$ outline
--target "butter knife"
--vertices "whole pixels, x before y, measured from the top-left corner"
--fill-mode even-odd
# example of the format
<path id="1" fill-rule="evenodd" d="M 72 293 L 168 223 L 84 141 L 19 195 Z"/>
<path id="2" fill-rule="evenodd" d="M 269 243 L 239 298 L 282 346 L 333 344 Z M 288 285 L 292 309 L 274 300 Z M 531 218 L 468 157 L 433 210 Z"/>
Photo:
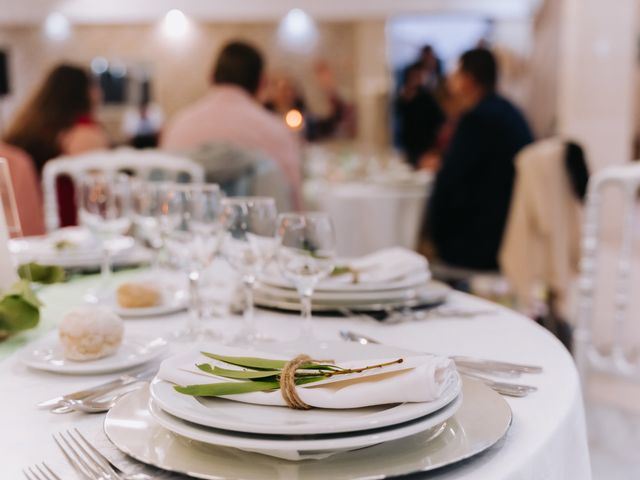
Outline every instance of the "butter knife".
<path id="1" fill-rule="evenodd" d="M 52 398 L 41 402 L 37 404 L 37 408 L 47 409 L 54 408 L 65 405 L 65 401 L 70 400 L 80 400 L 90 396 L 101 395 L 106 394 L 113 390 L 117 389 L 142 380 L 151 379 L 157 372 L 158 366 L 148 367 L 138 371 L 123 375 L 115 379 L 95 386 L 87 389 L 78 391 L 65 395 Z"/>

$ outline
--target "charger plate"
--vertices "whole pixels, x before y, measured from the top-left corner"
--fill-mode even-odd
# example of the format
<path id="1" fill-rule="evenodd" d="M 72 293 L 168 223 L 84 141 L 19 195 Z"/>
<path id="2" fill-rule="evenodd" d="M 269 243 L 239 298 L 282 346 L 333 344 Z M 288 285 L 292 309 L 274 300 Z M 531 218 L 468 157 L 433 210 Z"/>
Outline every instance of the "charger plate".
<path id="1" fill-rule="evenodd" d="M 110 410 L 105 419 L 104 430 L 111 442 L 123 452 L 137 460 L 161 469 L 209 480 L 270 480 L 274 478 L 286 478 L 292 480 L 317 480 L 329 478 L 336 480 L 363 480 L 378 479 L 429 471 L 460 462 L 486 450 L 501 440 L 511 425 L 512 413 L 508 404 L 501 396 L 480 382 L 463 379 L 463 404 L 454 416 L 445 422 L 441 433 L 431 441 L 432 431 L 358 450 L 340 453 L 324 459 L 294 462 L 227 447 L 213 446 L 186 439 L 160 426 L 148 411 L 149 391 L 144 389 L 125 396 Z"/>

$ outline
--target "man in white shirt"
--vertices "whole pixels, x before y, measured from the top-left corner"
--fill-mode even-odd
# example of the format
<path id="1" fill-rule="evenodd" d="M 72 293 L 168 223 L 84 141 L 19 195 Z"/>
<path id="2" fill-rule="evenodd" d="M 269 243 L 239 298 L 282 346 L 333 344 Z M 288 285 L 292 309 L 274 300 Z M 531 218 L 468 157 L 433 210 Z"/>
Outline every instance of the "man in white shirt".
<path id="1" fill-rule="evenodd" d="M 276 162 L 290 185 L 293 193 L 293 204 L 299 207 L 301 195 L 301 155 L 298 141 L 292 132 L 288 130 L 281 119 L 265 109 L 257 100 L 265 84 L 263 71 L 264 63 L 261 54 L 251 45 L 236 41 L 226 45 L 221 52 L 212 73 L 212 86 L 210 92 L 203 98 L 179 112 L 169 123 L 162 136 L 161 145 L 164 149 L 177 150 L 187 150 L 196 148 L 207 143 L 218 142 L 262 151 Z"/>

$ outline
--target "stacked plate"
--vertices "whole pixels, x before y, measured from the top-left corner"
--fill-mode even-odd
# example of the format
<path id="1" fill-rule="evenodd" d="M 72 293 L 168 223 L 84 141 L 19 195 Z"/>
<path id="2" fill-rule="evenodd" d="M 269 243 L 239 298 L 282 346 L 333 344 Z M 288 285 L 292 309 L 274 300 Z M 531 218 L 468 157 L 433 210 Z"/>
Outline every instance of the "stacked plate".
<path id="1" fill-rule="evenodd" d="M 455 414 L 462 402 L 460 378 L 456 375 L 455 379 L 436 400 L 428 402 L 381 405 L 363 408 L 295 410 L 283 407 L 253 404 L 219 398 L 192 397 L 175 392 L 172 383 L 156 378 L 150 388 L 149 412 L 158 424 L 179 436 L 207 444 L 234 448 L 289 460 L 319 459 L 344 451 L 358 449 L 419 434 L 435 437 L 442 432 L 444 422 Z M 329 344 L 330 356 L 337 360 L 369 360 L 407 356 L 416 353 L 379 345 L 361 345 L 349 343 Z M 326 344 L 315 353 L 316 358 L 328 355 Z M 278 346 L 280 352 L 287 346 Z"/>
<path id="2" fill-rule="evenodd" d="M 84 227 L 67 227 L 43 236 L 19 238 L 10 241 L 10 249 L 19 264 L 33 262 L 58 265 L 64 268 L 73 269 L 99 269 L 103 258 L 102 251 L 99 241 Z M 118 251 L 113 258 L 114 265 L 125 266 L 143 263 L 150 261 L 150 254 L 147 250 L 136 244 L 132 237 L 120 236 L 110 241 L 113 249 Z"/>
<path id="3" fill-rule="evenodd" d="M 457 377 L 434 402 L 408 403 L 344 410 L 316 409 L 301 411 L 221 399 L 202 399 L 177 394 L 169 383 L 155 378 L 149 390 L 140 389 L 120 399 L 107 415 L 104 424 L 105 434 L 118 449 L 137 460 L 165 470 L 186 474 L 190 477 L 212 480 L 230 479 L 263 480 L 278 478 L 297 480 L 369 480 L 429 471 L 465 460 L 495 445 L 508 431 L 512 418 L 511 410 L 502 397 L 482 383 L 467 379 L 463 382 Z M 305 351 L 313 357 L 360 360 L 416 353 L 385 346 L 329 343 L 312 347 L 305 345 Z M 267 352 L 290 356 L 301 351 L 295 344 L 272 344 L 261 349 Z"/>
<path id="4" fill-rule="evenodd" d="M 360 258 L 344 259 L 338 263 L 335 272 L 342 272 L 321 281 L 315 289 L 313 297 L 313 310 L 318 311 L 330 311 L 345 308 L 361 311 L 377 311 L 392 308 L 415 307 L 438 304 L 444 301 L 449 291 L 446 285 L 432 281 L 426 259 L 417 253 L 401 248 L 395 247 L 377 252 Z M 261 278 L 256 288 L 255 301 L 260 306 L 285 310 L 299 311 L 301 306 L 295 286 L 282 277 L 276 267 L 272 266 Z"/>

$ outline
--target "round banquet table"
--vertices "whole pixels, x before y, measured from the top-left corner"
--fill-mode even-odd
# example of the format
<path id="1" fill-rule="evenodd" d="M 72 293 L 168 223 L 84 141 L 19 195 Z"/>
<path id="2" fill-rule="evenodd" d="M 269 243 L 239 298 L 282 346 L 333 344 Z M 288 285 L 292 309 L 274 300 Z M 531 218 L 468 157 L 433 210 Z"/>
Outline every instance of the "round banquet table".
<path id="1" fill-rule="evenodd" d="M 530 320 L 510 310 L 465 294 L 454 292 L 447 303 L 462 310 L 484 310 L 485 314 L 463 318 L 440 318 L 390 325 L 362 319 L 319 317 L 314 319 L 317 336 L 324 340 L 337 340 L 340 329 L 350 329 L 392 345 L 443 354 L 466 355 L 540 365 L 544 368 L 543 374 L 522 376 L 521 382 L 537 386 L 539 391 L 524 398 L 505 398 L 513 410 L 513 424 L 503 440 L 483 454 L 451 467 L 411 477 L 444 480 L 558 480 L 591 478 L 583 405 L 578 376 L 571 356 L 551 334 Z M 23 479 L 21 471 L 24 467 L 44 461 L 65 480 L 76 478 L 52 439 L 52 434 L 74 427 L 80 430 L 118 464 L 126 466 L 129 461 L 109 443 L 102 431 L 104 415 L 75 413 L 59 415 L 36 409 L 35 404 L 43 400 L 103 382 L 118 375 L 70 376 L 31 370 L 20 363 L 14 347 L 23 342 L 29 349 L 29 341 L 50 331 L 64 312 L 82 302 L 82 292 L 97 279 L 90 278 L 48 287 L 39 293 L 46 305 L 41 325 L 35 330 L 15 338 L 0 346 L 0 382 L 2 394 L 0 404 L 0 447 L 3 479 Z M 256 322 L 259 328 L 285 340 L 294 338 L 298 332 L 298 316 L 262 310 L 256 310 Z M 186 312 L 164 317 L 126 320 L 126 333 L 160 335 L 180 327 Z M 209 326 L 231 335 L 239 329 L 242 317 L 230 315 L 226 318 L 210 320 Z M 287 479 L 297 479 L 296 469 L 287 470 Z M 161 472 L 157 478 L 183 478 Z M 171 346 L 174 352 L 186 347 Z"/>

